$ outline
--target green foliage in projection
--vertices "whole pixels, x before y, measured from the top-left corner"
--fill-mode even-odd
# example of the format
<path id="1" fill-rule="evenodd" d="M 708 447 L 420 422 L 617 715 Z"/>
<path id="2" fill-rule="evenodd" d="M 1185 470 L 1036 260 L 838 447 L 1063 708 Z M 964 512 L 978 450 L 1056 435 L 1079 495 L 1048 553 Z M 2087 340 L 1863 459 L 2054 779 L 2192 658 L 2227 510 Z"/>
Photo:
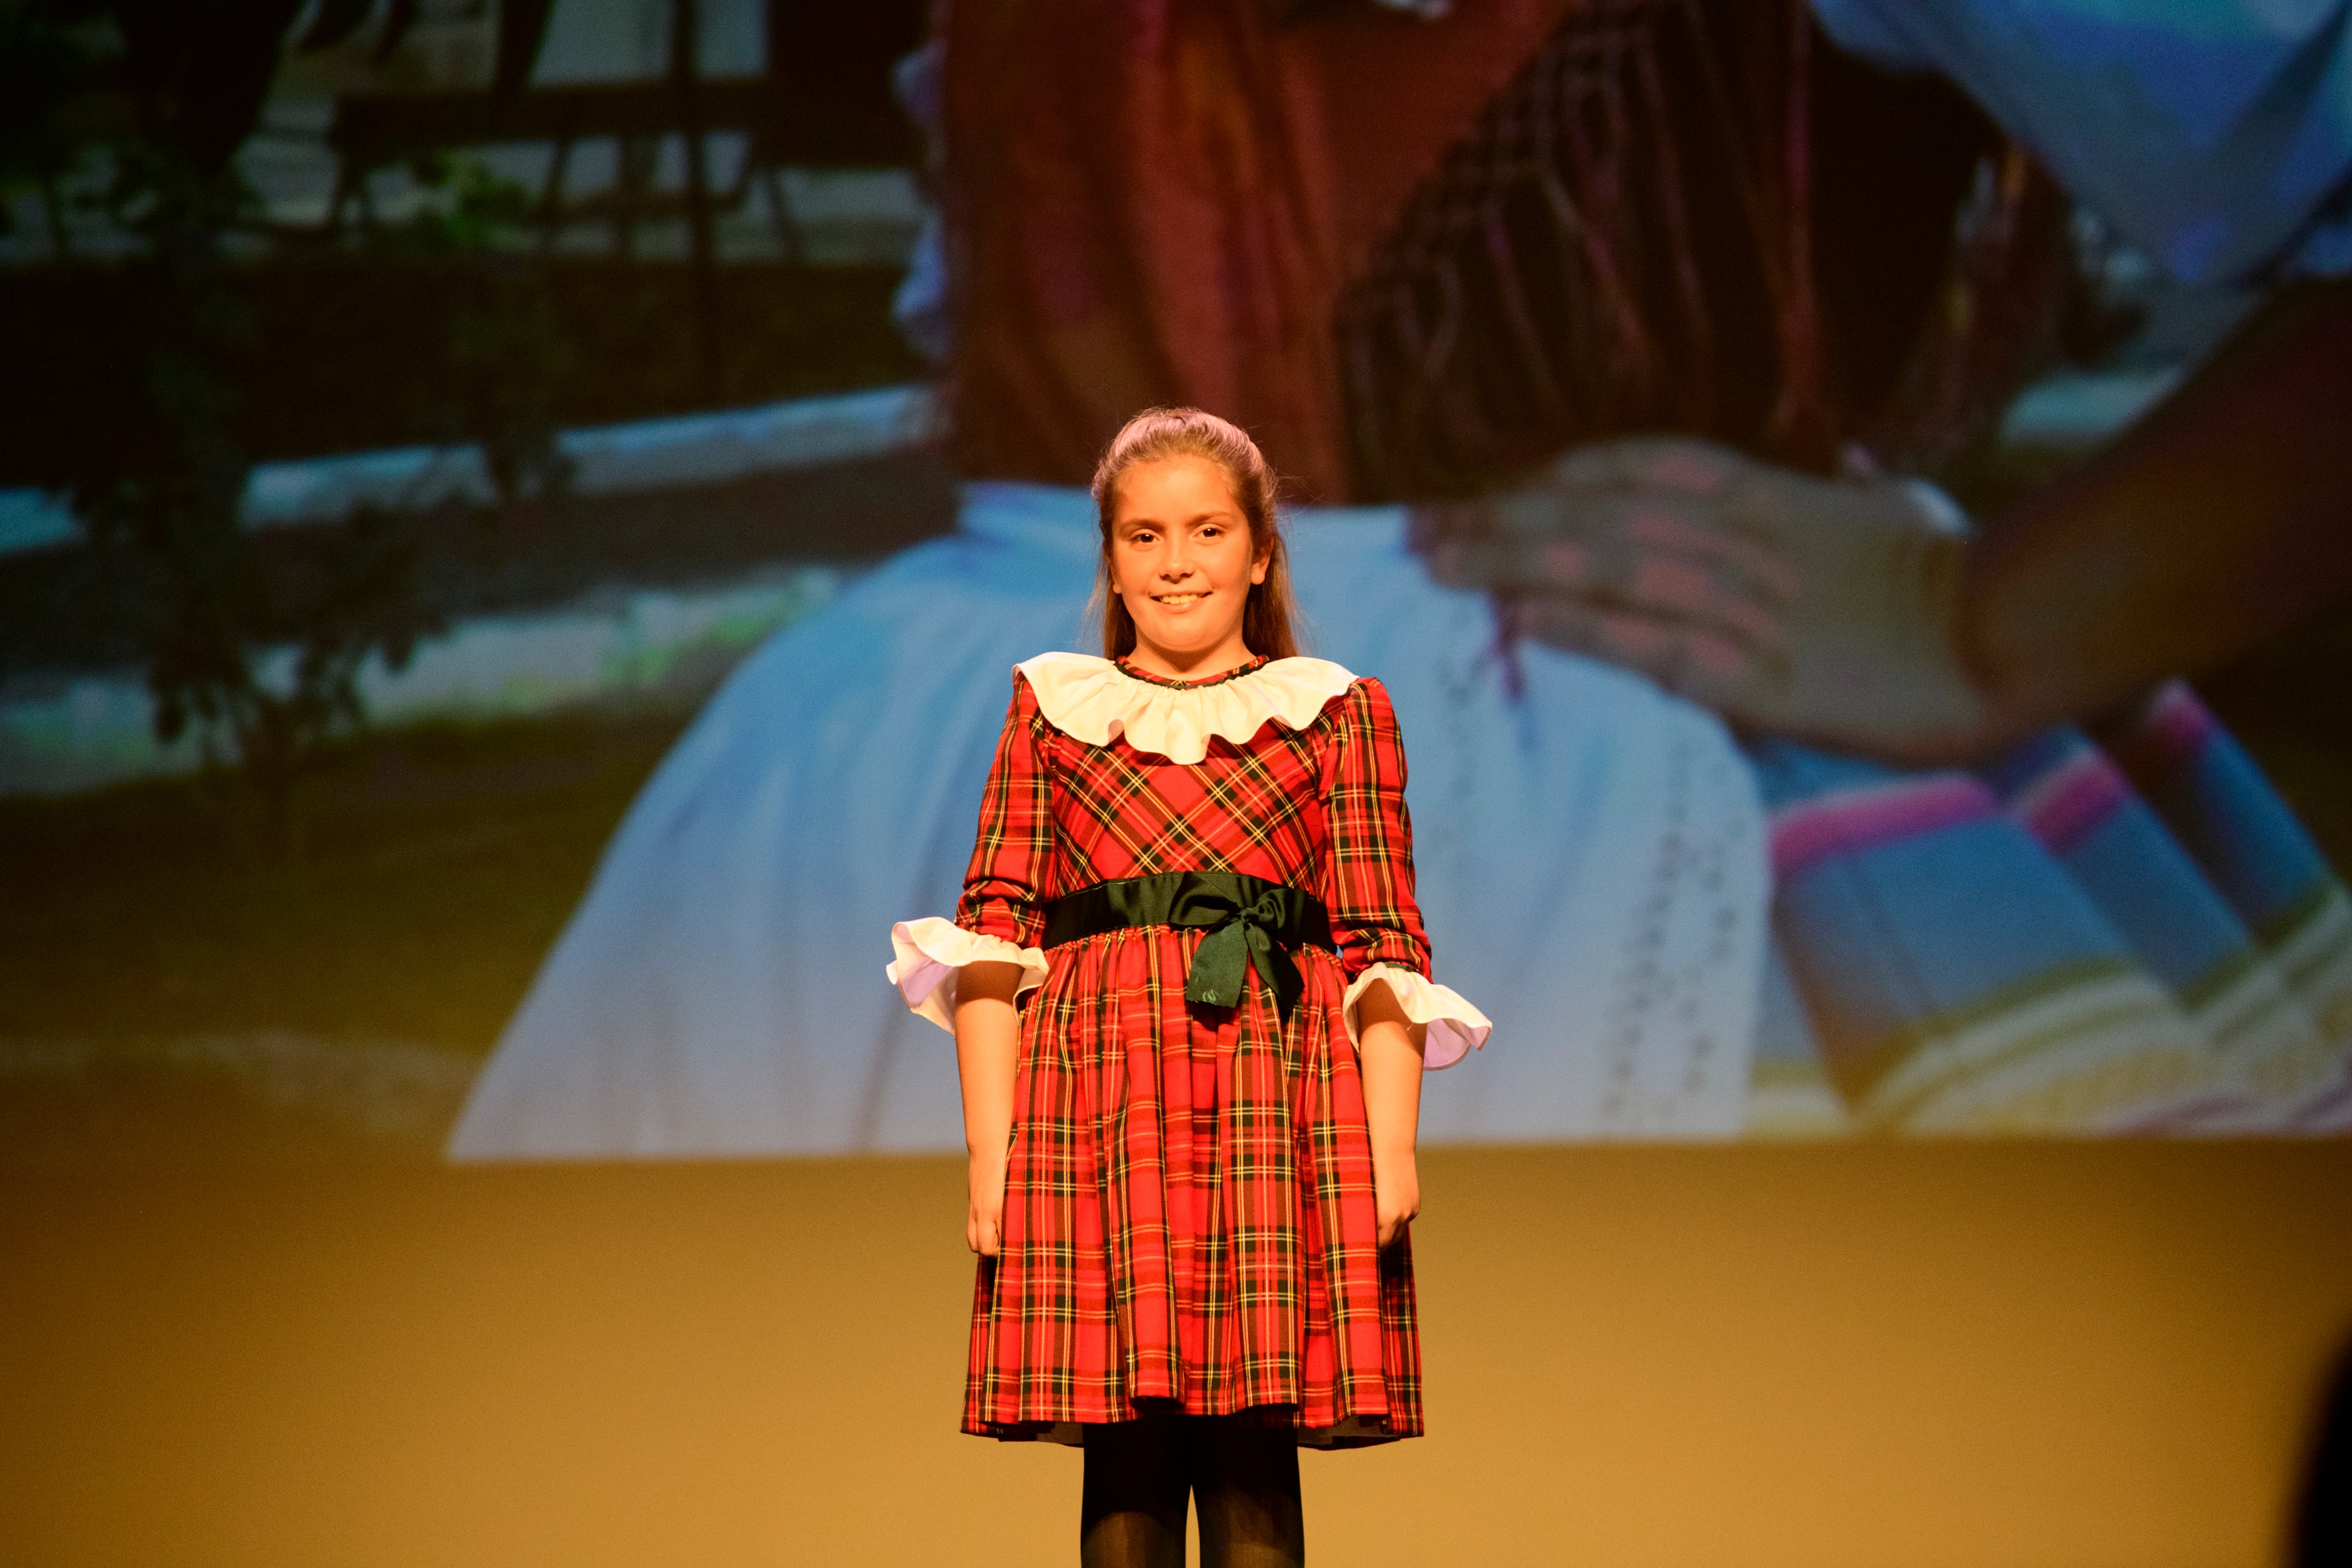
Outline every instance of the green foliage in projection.
<path id="1" fill-rule="evenodd" d="M 58 259 L 71 253 L 62 188 L 68 176 L 92 165 L 106 172 L 95 198 L 117 235 L 135 240 L 136 322 L 127 391 L 104 441 L 83 444 L 60 476 L 106 569 L 142 579 L 158 605 L 143 650 L 159 740 L 196 732 L 208 758 L 233 761 L 249 803 L 252 843 L 271 858 L 290 849 L 295 788 L 336 733 L 365 723 L 359 677 L 373 659 L 398 670 L 439 623 L 420 606 L 415 524 L 404 515 L 366 511 L 288 552 L 257 550 L 240 516 L 252 462 L 239 433 L 240 384 L 255 356 L 255 315 L 224 250 L 226 236 L 256 226 L 257 204 L 234 161 L 255 124 L 304 0 L 226 0 L 198 6 L 135 0 L 36 0 L 0 10 L 0 186 L 39 191 Z M 457 395 L 437 420 L 450 439 L 480 440 L 503 498 L 561 493 L 564 474 L 549 388 L 562 362 L 541 289 L 528 274 L 498 272 L 471 308 L 452 312 L 443 328 Z M 522 195 L 470 165 L 439 163 L 417 171 L 450 198 L 379 242 L 390 251 L 447 257 L 487 253 L 524 210 Z M 519 87 L 544 34 L 548 5 L 532 3 L 502 11 L 499 80 Z M 312 48 L 341 41 L 378 15 L 372 3 L 319 6 L 300 44 Z M 416 6 L 394 0 L 382 13 L 376 53 L 387 57 L 416 20 Z"/>

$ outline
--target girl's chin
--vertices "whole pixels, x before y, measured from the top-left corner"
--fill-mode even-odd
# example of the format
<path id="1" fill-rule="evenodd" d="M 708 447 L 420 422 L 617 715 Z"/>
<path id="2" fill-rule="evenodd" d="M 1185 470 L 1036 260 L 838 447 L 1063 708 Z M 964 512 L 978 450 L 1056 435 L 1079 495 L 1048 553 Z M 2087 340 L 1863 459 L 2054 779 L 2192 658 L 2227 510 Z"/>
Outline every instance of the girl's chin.
<path id="1" fill-rule="evenodd" d="M 1239 630 L 1239 626 L 1211 625 L 1203 620 L 1184 616 L 1154 616 L 1149 621 L 1138 620 L 1138 631 L 1156 644 L 1172 650 L 1199 651 L 1216 647 Z"/>

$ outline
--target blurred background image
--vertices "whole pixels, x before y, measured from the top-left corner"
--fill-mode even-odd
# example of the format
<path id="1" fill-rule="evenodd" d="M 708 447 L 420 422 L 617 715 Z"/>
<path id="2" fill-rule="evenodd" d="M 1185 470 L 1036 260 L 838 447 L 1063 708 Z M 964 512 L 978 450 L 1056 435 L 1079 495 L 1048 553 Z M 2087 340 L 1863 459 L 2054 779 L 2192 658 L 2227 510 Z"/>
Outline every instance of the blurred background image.
<path id="1" fill-rule="evenodd" d="M 1371 5 L 1110 14 L 583 1 L 534 5 L 13 6 L 8 13 L 7 416 L 0 458 L 0 826 L 16 889 L 0 1100 L 19 1148 L 436 1148 L 483 1158 L 952 1148 L 953 1079 L 873 970 L 874 930 L 951 902 L 1007 667 L 1039 647 L 1084 646 L 1084 483 L 1098 445 L 1133 406 L 1192 401 L 1243 419 L 1292 480 L 1308 612 L 1322 652 L 1391 683 L 1413 748 L 1423 895 L 1443 963 L 1517 1043 L 1432 1089 L 1432 1132 L 1469 1141 L 1909 1132 L 2330 1131 L 2352 1121 L 2352 921 L 2327 848 L 2352 843 L 2338 542 L 2281 537 L 2268 515 L 2326 510 L 2333 474 L 2305 459 L 2302 500 L 2249 492 L 2230 464 L 2295 470 L 2215 425 L 2329 392 L 2263 363 L 2134 448 L 2130 427 L 2281 297 L 2333 299 L 2342 43 L 2190 5 L 2111 24 L 2091 8 L 1964 8 L 1926 46 L 1867 7 L 1497 5 L 1421 16 Z M 2168 462 L 2210 492 L 2148 505 Z M 2170 177 L 2139 165 L 2171 137 L 2190 159 Z"/>
<path id="2" fill-rule="evenodd" d="M 572 903 L 628 798 L 729 667 L 891 550 L 943 527 L 952 505 L 919 358 L 889 318 L 928 206 L 915 135 L 892 94 L 890 67 L 922 40 L 919 6 L 804 9 L 772 21 L 760 5 L 455 5 L 8 9 L 7 454 L 0 520 L 5 635 L 9 883 L 18 891 L 5 1004 L 10 1142 L 59 1152 L 131 1144 L 230 1150 L 266 1143 L 430 1153 Z"/>
<path id="3" fill-rule="evenodd" d="M 947 1346 L 887 1385 L 941 1434 L 958 1331 L 952 1047 L 884 981 L 891 921 L 952 910 L 1014 661 L 1093 645 L 1094 458 L 1136 408 L 1197 404 L 1250 428 L 1280 472 L 1311 651 L 1388 684 L 1408 746 L 1420 890 L 1440 977 L 1494 1018 L 1493 1044 L 1425 1089 L 1433 1193 L 1464 1193 L 1429 1331 L 1472 1390 L 1439 1469 L 1553 1499 L 1486 1538 L 1431 1527 L 1416 1561 L 2247 1562 L 2284 1552 L 2305 1408 L 2352 1302 L 2338 1233 L 2352 1185 L 2352 12 L 2203 0 L 0 0 L 0 1150 L 47 1408 L 250 1440 L 226 1494 L 142 1470 L 116 1436 L 29 1455 L 142 1480 L 146 1534 L 69 1500 L 16 1515 L 48 1561 L 929 1561 L 868 1514 L 894 1429 L 856 1369 L 889 1335 Z M 695 1388 L 847 1330 L 802 1298 L 888 1281 L 907 1295 L 786 1404 L 840 1442 L 780 1434 L 748 1397 L 671 1435 L 730 1458 L 627 1500 L 586 1478 L 632 1470 L 670 1345 L 730 1325 Z M 1553 1367 L 1562 1438 L 1510 1436 L 1517 1370 L 1467 1304 L 1498 1277 L 1495 1322 L 1561 1311 L 1624 1357 Z M 532 1394 L 562 1361 L 481 1361 L 460 1297 L 572 1324 L 635 1390 Z M 504 1516 L 425 1435 L 462 1405 L 485 1456 L 527 1433 L 562 1501 Z M 1643 1456 L 1688 1443 L 1744 1524 L 1711 1537 Z M 217 1352 L 313 1388 L 285 1410 L 182 1386 Z M 833 1466 L 819 1521 L 727 1512 L 793 1466 Z M 181 1351 L 89 1307 L 121 1294 L 207 1300 Z M 1043 1485 L 950 1443 L 920 1449 L 948 1491 Z M 183 1394 L 89 1394 L 72 1369 L 127 1353 Z M 257 1300 L 315 1326 L 308 1351 L 245 1337 Z M 306 1469 L 324 1444 L 440 1500 Z M 415 1313 L 417 1362 L 347 1342 Z M 438 1417 L 391 1393 L 429 1362 Z M 250 1524 L 299 1494 L 301 1531 Z"/>

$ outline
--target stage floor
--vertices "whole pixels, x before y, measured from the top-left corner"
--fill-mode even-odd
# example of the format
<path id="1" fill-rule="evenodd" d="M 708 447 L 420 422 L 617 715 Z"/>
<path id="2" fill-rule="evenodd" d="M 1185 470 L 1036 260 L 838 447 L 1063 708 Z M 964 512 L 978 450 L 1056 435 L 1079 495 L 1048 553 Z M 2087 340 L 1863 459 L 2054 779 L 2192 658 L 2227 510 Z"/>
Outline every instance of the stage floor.
<path id="1" fill-rule="evenodd" d="M 10 1175 L 0 1191 L 0 1532 L 9 1563 L 427 1568 L 495 1565 L 1034 1564 L 1074 1560 L 1077 1455 L 956 1435 L 971 1268 L 961 1245 L 961 1164 L 937 1159 L 457 1171 L 305 1167 Z M 1375 1451 L 1304 1455 L 1310 1542 L 1320 1563 L 1643 1565 L 2257 1564 L 2272 1563 L 2315 1384 L 2352 1317 L 2352 1144 L 2113 1144 L 1433 1151 L 1418 1234 L 1433 1436 Z"/>

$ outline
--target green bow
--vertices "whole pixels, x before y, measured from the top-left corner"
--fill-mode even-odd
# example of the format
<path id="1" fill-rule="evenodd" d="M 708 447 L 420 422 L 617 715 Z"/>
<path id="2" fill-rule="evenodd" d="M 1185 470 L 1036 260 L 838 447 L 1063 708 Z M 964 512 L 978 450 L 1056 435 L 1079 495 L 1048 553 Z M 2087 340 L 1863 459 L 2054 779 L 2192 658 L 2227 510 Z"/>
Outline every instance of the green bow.
<path id="1" fill-rule="evenodd" d="M 1150 924 L 1207 931 L 1193 956 L 1183 992 L 1188 1001 L 1223 1007 L 1238 1006 L 1246 995 L 1248 972 L 1254 967 L 1286 1020 L 1304 992 L 1304 979 L 1287 949 L 1303 942 L 1330 948 L 1328 918 L 1318 900 L 1299 889 L 1231 871 L 1202 869 L 1110 880 L 1054 900 L 1048 908 L 1044 943 L 1049 947 L 1109 930 Z"/>
<path id="2" fill-rule="evenodd" d="M 1193 955 L 1185 988 L 1186 1000 L 1218 1006 L 1237 1006 L 1245 995 L 1247 971 L 1253 967 L 1275 996 L 1279 1015 L 1286 1019 L 1303 991 L 1303 979 L 1294 960 L 1276 942 L 1270 931 L 1288 929 L 1291 912 L 1285 896 L 1294 890 L 1275 886 L 1246 906 L 1212 893 L 1203 898 L 1223 903 L 1227 910 L 1211 927 Z"/>

